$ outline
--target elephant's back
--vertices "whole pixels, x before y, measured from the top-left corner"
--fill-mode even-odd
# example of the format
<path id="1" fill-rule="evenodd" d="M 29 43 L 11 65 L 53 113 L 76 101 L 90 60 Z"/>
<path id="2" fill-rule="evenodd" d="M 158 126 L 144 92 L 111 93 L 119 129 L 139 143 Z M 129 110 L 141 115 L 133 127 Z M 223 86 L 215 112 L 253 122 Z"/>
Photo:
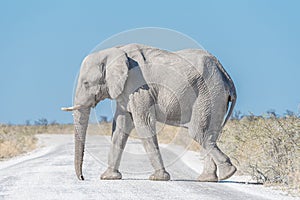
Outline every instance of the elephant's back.
<path id="1" fill-rule="evenodd" d="M 179 51 L 174 52 L 180 56 L 188 62 L 192 68 L 197 70 L 197 71 L 203 78 L 207 83 L 210 82 L 214 85 L 215 85 L 219 82 L 220 83 L 224 82 L 222 83 L 230 82 L 231 79 L 217 58 L 208 52 L 204 50 L 198 49 L 187 49 Z"/>

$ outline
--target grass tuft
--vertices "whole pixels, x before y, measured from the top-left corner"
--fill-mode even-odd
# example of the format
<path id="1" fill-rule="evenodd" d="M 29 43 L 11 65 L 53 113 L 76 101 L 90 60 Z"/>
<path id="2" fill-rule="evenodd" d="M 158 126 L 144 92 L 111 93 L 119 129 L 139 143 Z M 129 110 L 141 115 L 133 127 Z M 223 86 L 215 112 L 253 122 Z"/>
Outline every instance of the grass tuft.
<path id="1" fill-rule="evenodd" d="M 34 136 L 34 132 L 31 132 L 30 128 L 22 126 L 0 125 L 0 160 L 7 159 L 32 150 L 36 148 L 36 144 L 37 140 Z"/>

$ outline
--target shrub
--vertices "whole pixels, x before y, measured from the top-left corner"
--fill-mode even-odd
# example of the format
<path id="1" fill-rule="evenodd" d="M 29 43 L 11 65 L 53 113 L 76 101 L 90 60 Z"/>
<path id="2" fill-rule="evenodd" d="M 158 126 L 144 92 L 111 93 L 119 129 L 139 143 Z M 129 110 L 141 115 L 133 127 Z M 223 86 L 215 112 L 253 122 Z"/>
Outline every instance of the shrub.
<path id="1" fill-rule="evenodd" d="M 48 120 L 45 118 L 42 118 L 38 119 L 36 122 L 35 120 L 35 125 L 38 126 L 47 126 L 48 124 Z"/>
<path id="2" fill-rule="evenodd" d="M 0 160 L 12 157 L 29 151 L 34 149 L 36 145 L 36 141 L 37 141 L 31 129 L 25 126 L 18 126 L 4 125 L 0 125 Z"/>
<path id="3" fill-rule="evenodd" d="M 300 119 L 294 115 L 279 118 L 276 114 L 272 112 L 265 117 L 248 116 L 244 117 L 240 120 L 230 120 L 224 129 L 219 143 L 222 149 L 232 158 L 234 163 L 238 166 L 240 172 L 244 174 L 249 174 L 258 181 L 264 183 L 285 185 L 291 187 L 289 188 L 300 190 L 300 137 Z"/>

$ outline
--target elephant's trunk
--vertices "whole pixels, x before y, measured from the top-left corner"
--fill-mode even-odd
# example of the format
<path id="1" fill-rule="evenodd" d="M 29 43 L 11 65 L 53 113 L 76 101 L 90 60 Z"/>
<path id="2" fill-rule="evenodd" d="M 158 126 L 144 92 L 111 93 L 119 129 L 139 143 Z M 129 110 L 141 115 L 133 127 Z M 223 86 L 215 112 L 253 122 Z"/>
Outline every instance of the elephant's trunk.
<path id="1" fill-rule="evenodd" d="M 84 153 L 85 143 L 86 133 L 88 125 L 89 116 L 90 112 L 90 108 L 82 108 L 84 109 L 74 110 L 73 116 L 74 120 L 75 136 L 75 168 L 76 174 L 79 180 L 84 180 L 84 178 L 82 174 L 82 166 Z"/>

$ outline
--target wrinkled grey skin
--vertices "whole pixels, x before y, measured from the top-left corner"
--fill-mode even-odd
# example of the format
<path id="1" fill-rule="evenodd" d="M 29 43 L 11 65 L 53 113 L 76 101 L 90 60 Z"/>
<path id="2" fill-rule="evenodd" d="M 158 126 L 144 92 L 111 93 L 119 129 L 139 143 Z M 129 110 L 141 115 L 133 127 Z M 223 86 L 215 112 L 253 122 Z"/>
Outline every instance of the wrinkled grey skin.
<path id="1" fill-rule="evenodd" d="M 233 175 L 236 170 L 228 158 L 218 147 L 216 142 L 222 129 L 232 112 L 236 99 L 236 93 L 234 85 L 230 77 L 216 58 L 204 50 L 188 49 L 175 52 L 171 52 L 144 45 L 130 44 L 104 50 L 90 54 L 84 59 L 81 68 L 73 107 L 65 110 L 74 110 L 75 140 L 75 168 L 78 179 L 83 180 L 82 168 L 86 131 L 88 124 L 88 119 L 91 107 L 96 106 L 99 101 L 107 98 L 116 100 L 117 105 L 113 123 L 112 143 L 109 154 L 108 169 L 102 174 L 101 179 L 121 179 L 121 173 L 118 171 L 123 150 L 131 130 L 135 127 L 155 171 L 148 179 L 155 180 L 169 180 L 170 176 L 164 167 L 157 140 L 155 128 L 156 121 L 171 125 L 188 128 L 189 135 L 203 147 L 203 153 L 206 154 L 203 173 L 199 176 L 198 181 L 216 181 L 226 179 Z M 218 168 L 219 174 L 216 174 Z"/>

